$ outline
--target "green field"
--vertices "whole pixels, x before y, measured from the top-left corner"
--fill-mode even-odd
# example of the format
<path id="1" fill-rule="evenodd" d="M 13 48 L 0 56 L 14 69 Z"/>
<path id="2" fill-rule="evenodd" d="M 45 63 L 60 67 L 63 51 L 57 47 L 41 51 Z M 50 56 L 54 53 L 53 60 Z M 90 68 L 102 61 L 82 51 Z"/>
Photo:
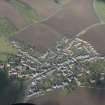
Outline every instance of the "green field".
<path id="1" fill-rule="evenodd" d="M 17 52 L 17 50 L 9 44 L 8 40 L 3 37 L 0 37 L 0 61 L 4 61 L 4 63 L 7 59 L 8 55 L 12 54 L 16 54 Z"/>
<path id="2" fill-rule="evenodd" d="M 96 0 L 96 11 L 102 21 L 105 22 L 105 2 L 101 0 Z"/>
<path id="3" fill-rule="evenodd" d="M 14 34 L 17 30 L 17 29 L 8 19 L 4 17 L 0 17 L 0 37 L 1 35 L 4 36 L 8 37 Z"/>
<path id="4" fill-rule="evenodd" d="M 36 11 L 34 10 L 32 9 L 34 8 L 32 8 L 28 5 L 22 2 L 22 0 L 7 0 L 13 7 L 14 5 L 14 8 L 18 10 L 21 14 L 25 20 L 27 22 L 25 23 L 30 23 L 35 22 L 39 20 L 39 17 Z"/>

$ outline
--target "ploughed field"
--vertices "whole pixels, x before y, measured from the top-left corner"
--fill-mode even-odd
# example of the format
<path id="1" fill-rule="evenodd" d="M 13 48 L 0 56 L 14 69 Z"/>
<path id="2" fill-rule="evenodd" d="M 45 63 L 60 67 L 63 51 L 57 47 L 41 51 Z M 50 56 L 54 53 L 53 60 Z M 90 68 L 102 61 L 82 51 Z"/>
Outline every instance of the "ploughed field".
<path id="1" fill-rule="evenodd" d="M 58 13 L 47 20 L 36 24 L 34 24 L 16 35 L 13 39 L 20 41 L 31 43 L 32 46 L 35 46 L 35 49 L 40 49 L 38 50 L 42 52 L 47 50 L 45 49 L 51 48 L 56 42 L 56 41 L 64 36 L 65 36 L 72 39 L 73 38 L 81 31 L 87 27 L 100 21 L 98 19 L 93 8 L 93 0 L 70 0 L 70 2 L 63 7 Z"/>
<path id="2" fill-rule="evenodd" d="M 94 46 L 95 49 L 103 56 L 105 56 L 105 25 L 98 25 L 94 27 L 89 30 L 84 34 L 79 37 L 87 41 Z"/>
<path id="3" fill-rule="evenodd" d="M 27 25 L 34 23 L 32 22 L 37 22 L 42 19 L 54 14 L 58 9 L 61 9 L 61 4 L 56 4 L 54 1 L 46 0 L 41 1 L 43 0 L 0 0 L 0 17 L 4 17 L 9 19 L 8 20 L 18 28 L 20 29 Z M 71 1 L 69 0 L 64 0 L 67 1 Z"/>
<path id="4" fill-rule="evenodd" d="M 59 10 L 61 9 L 62 5 L 63 5 L 69 2 L 70 1 L 72 0 L 57 0 L 60 2 L 57 3 L 53 1 L 55 0 L 20 0 L 23 1 L 25 3 L 26 3 L 32 7 L 32 8 L 38 12 L 39 16 L 43 17 L 41 18 L 46 18 L 53 15 Z"/>
<path id="5" fill-rule="evenodd" d="M 56 15 L 48 20 L 42 23 L 46 24 L 57 31 L 63 35 L 64 35 L 70 38 L 74 36 L 79 33 L 79 32 L 83 30 L 87 27 L 98 22 L 98 19 L 95 13 L 93 6 L 93 0 L 71 0 L 71 2 L 70 2 Z"/>
<path id="6" fill-rule="evenodd" d="M 43 52 L 47 51 L 48 48 L 51 48 L 51 46 L 56 45 L 56 41 L 59 40 L 60 40 L 61 36 L 60 34 L 51 28 L 44 24 L 40 24 L 39 23 L 35 24 L 29 27 L 30 28 L 26 30 L 19 33 L 15 36 L 12 38 L 10 38 L 14 40 L 14 39 L 19 41 L 23 43 L 23 41 L 25 45 L 31 45 L 34 49 L 38 51 Z"/>
<path id="7" fill-rule="evenodd" d="M 9 22 L 11 22 L 18 27 L 21 27 L 24 22 L 24 19 L 18 11 L 12 6 L 6 1 L 8 0 L 0 0 L 0 17 L 4 17 L 9 18 L 7 19 L 11 21 Z"/>
<path id="8" fill-rule="evenodd" d="M 53 8 L 56 10 L 53 10 L 54 9 L 49 7 L 51 6 L 48 7 L 47 5 L 49 5 L 47 4 L 42 7 L 39 5 L 44 5 L 42 4 L 45 3 L 44 4 L 47 3 L 47 0 L 44 2 L 42 3 L 41 4 L 42 0 L 38 0 L 34 1 L 30 0 L 0 0 L 0 17 L 2 17 L 6 18 L 13 24 L 18 28 L 20 29 L 27 25 L 31 24 L 31 23 L 39 21 L 40 19 L 44 19 L 40 17 L 44 17 L 44 14 L 46 14 L 45 11 L 50 9 L 49 13 L 51 13 L 47 16 L 53 15 L 53 13 L 55 13 L 55 12 L 59 7 L 56 3 L 52 2 L 50 3 L 50 0 L 49 3 L 50 4 L 52 5 L 52 7 L 56 4 L 57 5 Z M 41 8 L 39 11 L 40 6 Z M 35 8 L 33 7 L 34 5 L 35 7 Z M 54 11 L 53 12 L 52 12 L 50 11 Z M 41 14 L 40 16 L 38 15 Z M 45 8 L 46 6 L 46 10 Z M 31 2 L 28 2 L 29 1 Z"/>
<path id="9" fill-rule="evenodd" d="M 32 23 L 34 21 L 38 21 L 38 17 L 39 18 L 36 12 L 37 11 L 34 11 L 32 7 L 23 2 L 22 2 L 19 0 L 0 0 L 0 17 L 4 18 L 2 17 L 6 18 L 13 24 L 18 28 L 21 29 L 19 28 L 24 28 L 22 27 Z"/>
<path id="10" fill-rule="evenodd" d="M 39 105 L 105 105 L 105 99 L 104 101 L 105 97 L 105 90 L 103 89 L 92 89 L 84 88 L 80 88 L 74 91 L 68 95 L 64 96 L 59 95 L 59 90 L 53 92 L 46 95 L 47 96 L 42 96 L 38 98 L 33 97 L 27 102 L 33 103 Z"/>

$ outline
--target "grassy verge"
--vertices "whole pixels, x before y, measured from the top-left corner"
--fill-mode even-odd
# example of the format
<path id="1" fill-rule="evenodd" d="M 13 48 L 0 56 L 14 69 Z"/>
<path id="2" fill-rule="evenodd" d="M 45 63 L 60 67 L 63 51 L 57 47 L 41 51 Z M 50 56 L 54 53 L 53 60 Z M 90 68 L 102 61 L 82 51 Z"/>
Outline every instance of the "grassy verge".
<path id="1" fill-rule="evenodd" d="M 22 2 L 22 0 L 7 0 L 10 4 L 16 8 L 22 15 L 24 18 L 26 22 L 26 23 L 30 23 L 38 21 L 39 18 L 37 13 L 35 12 L 37 11 L 35 11 L 28 5 Z"/>
<path id="2" fill-rule="evenodd" d="M 17 52 L 17 50 L 13 47 L 11 46 L 6 38 L 2 37 L 0 37 L 0 61 L 6 62 L 4 61 L 6 61 L 9 54 L 16 54 Z"/>
<path id="3" fill-rule="evenodd" d="M 103 22 L 104 21 L 105 23 L 105 2 L 101 0 L 96 0 L 96 4 L 95 2 L 96 6 L 96 11 L 98 15 L 99 15 Z"/>
<path id="4" fill-rule="evenodd" d="M 8 19 L 4 17 L 0 17 L 0 35 L 2 35 L 8 37 L 12 35 L 16 32 L 17 29 L 16 28 Z"/>

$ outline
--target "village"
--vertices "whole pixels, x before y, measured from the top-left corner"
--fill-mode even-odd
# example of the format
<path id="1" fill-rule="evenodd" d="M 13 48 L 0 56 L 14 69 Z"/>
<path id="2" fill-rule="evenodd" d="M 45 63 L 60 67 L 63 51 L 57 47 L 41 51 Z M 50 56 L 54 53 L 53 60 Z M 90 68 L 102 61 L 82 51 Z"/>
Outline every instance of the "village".
<path id="1" fill-rule="evenodd" d="M 45 54 L 41 55 L 36 58 L 30 55 L 28 52 L 22 51 L 21 47 L 15 42 L 12 42 L 13 46 L 15 46 L 18 50 L 18 54 L 14 57 L 10 57 L 6 66 L 8 68 L 10 80 L 11 79 L 21 78 L 25 80 L 29 80 L 29 83 L 25 93 L 26 97 L 29 97 L 34 95 L 37 96 L 44 95 L 46 91 L 47 92 L 52 91 L 59 88 L 64 88 L 68 86 L 70 86 L 71 89 L 77 87 L 89 85 L 89 83 L 93 84 L 97 81 L 94 80 L 96 79 L 88 78 L 88 81 L 83 81 L 84 78 L 81 76 L 86 75 L 87 78 L 91 73 L 91 71 L 87 70 L 85 70 L 84 66 L 81 64 L 84 62 L 90 62 L 94 61 L 98 59 L 104 59 L 104 57 L 100 57 L 100 56 L 95 50 L 89 43 L 78 38 L 77 38 L 70 42 L 67 38 L 64 37 L 61 41 L 57 42 L 57 44 L 55 48 L 51 49 L 48 50 Z M 101 81 L 105 80 L 105 73 L 102 72 L 100 78 Z M 0 67 L 1 70 L 5 66 L 1 64 Z"/>

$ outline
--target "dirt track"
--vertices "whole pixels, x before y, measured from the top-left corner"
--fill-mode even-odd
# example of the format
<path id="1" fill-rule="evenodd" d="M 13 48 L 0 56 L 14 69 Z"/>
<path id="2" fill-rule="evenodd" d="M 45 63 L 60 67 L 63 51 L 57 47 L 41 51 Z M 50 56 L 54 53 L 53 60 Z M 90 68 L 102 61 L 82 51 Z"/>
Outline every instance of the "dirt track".
<path id="1" fill-rule="evenodd" d="M 97 26 L 96 26 L 87 31 L 84 35 L 83 35 L 79 37 L 87 41 L 92 44 L 97 51 L 102 55 L 105 56 L 105 25 L 99 25 Z"/>
<path id="2" fill-rule="evenodd" d="M 93 8 L 93 0 L 72 0 L 66 5 L 65 5 L 63 9 L 57 14 L 51 18 L 38 24 L 34 24 L 34 25 L 24 30 L 16 35 L 15 39 L 18 40 L 31 43 L 37 47 L 41 52 L 44 48 L 48 48 L 47 49 L 53 46 L 58 39 L 58 35 L 60 39 L 61 37 L 66 36 L 69 38 L 72 38 L 76 36 L 77 32 L 78 33 L 87 27 L 98 22 L 98 18 L 97 18 Z M 44 38 L 44 40 L 40 40 Z M 38 39 L 37 37 L 38 35 Z M 40 45 L 40 49 L 39 47 Z"/>

